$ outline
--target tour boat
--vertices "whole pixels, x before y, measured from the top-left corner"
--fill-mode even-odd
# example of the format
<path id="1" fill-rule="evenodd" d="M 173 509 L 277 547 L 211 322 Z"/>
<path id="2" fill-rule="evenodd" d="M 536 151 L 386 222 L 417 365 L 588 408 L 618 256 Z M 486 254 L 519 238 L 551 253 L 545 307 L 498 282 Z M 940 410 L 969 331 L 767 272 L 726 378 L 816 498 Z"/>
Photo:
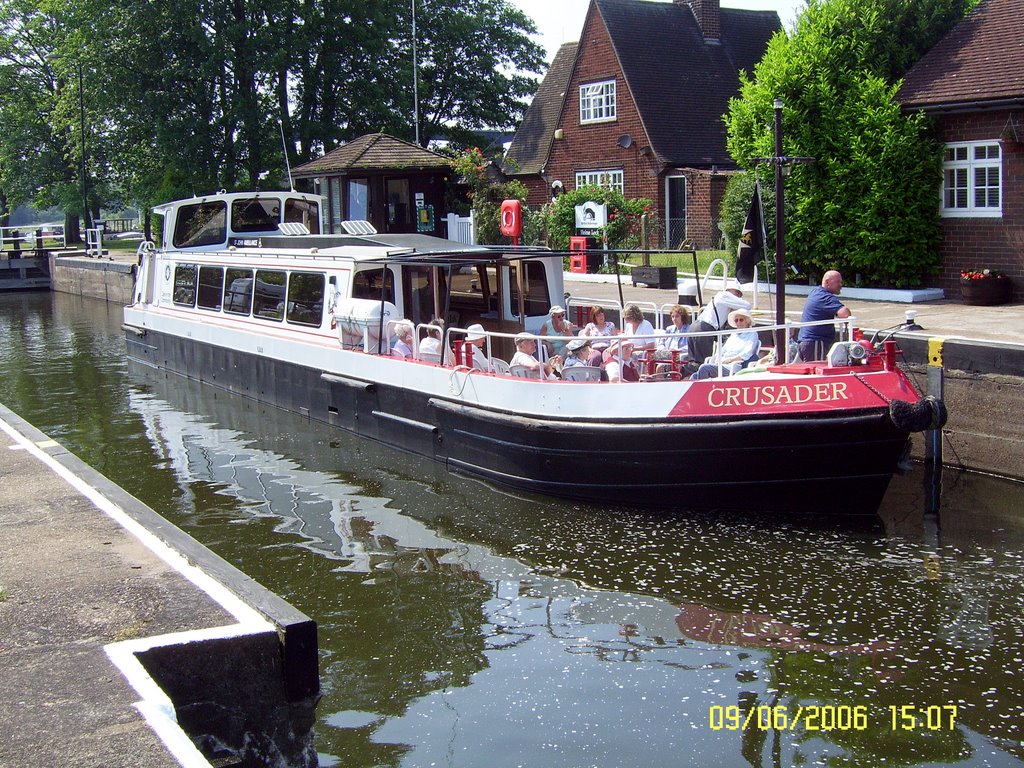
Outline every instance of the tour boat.
<path id="1" fill-rule="evenodd" d="M 899 365 L 894 341 L 871 344 L 848 330 L 823 361 L 756 366 L 732 375 L 693 381 L 680 375 L 672 358 L 645 361 L 640 382 L 556 379 L 513 373 L 498 361 L 483 371 L 472 364 L 469 326 L 484 326 L 488 359 L 509 361 L 517 334 L 538 332 L 553 305 L 565 303 L 562 254 L 543 249 L 473 246 L 421 234 L 380 234 L 365 222 L 341 222 L 344 234 L 323 234 L 321 223 L 327 209 L 321 196 L 291 192 L 221 193 L 173 202 L 154 209 L 163 217 L 161 247 L 141 246 L 133 302 L 123 310 L 128 354 L 134 359 L 438 461 L 449 469 L 523 491 L 606 504 L 701 510 L 713 509 L 854 514 L 875 512 L 908 446 L 910 432 L 940 427 L 945 414 L 940 402 L 922 396 Z M 406 318 L 423 336 L 434 318 L 445 318 L 440 354 L 392 354 L 396 324 Z"/>

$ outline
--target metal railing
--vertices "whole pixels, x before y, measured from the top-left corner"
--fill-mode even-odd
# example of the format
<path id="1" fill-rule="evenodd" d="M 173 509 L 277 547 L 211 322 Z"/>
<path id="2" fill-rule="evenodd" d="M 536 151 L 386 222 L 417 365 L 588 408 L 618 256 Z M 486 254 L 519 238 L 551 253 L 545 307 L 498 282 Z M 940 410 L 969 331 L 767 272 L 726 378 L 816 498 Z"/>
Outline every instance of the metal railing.
<path id="1" fill-rule="evenodd" d="M 692 362 L 698 365 L 706 361 L 688 361 L 684 352 L 691 337 L 713 337 L 716 343 L 716 351 L 711 362 L 717 365 L 717 374 L 720 378 L 725 371 L 719 352 L 727 339 L 734 334 L 751 330 L 774 339 L 774 330 L 784 329 L 786 339 L 792 342 L 801 327 L 830 326 L 836 328 L 838 341 L 850 342 L 854 340 L 855 317 L 851 317 L 809 322 L 788 320 L 782 325 L 770 324 L 756 325 L 748 329 L 729 328 L 709 331 L 668 334 L 660 330 L 654 334 L 634 335 L 622 334 L 606 338 L 618 347 L 607 358 L 618 362 L 621 366 L 628 357 L 622 354 L 628 340 L 634 348 L 643 347 L 650 350 L 642 361 L 647 366 L 642 381 L 671 380 L 660 375 L 659 366 L 670 365 L 678 375 L 684 363 Z M 414 348 L 412 359 L 431 362 L 450 367 L 464 364 L 459 362 L 460 354 L 451 347 L 465 346 L 463 342 L 470 332 L 467 328 L 450 327 L 443 329 L 435 325 L 421 323 L 416 326 L 416 337 L 426 330 L 442 331 L 442 354 L 438 361 Z M 493 359 L 493 339 L 513 339 L 519 334 L 484 330 L 485 342 L 483 352 L 489 360 Z M 545 363 L 541 341 L 566 343 L 580 336 L 541 336 L 534 334 L 538 341 L 538 362 Z M 788 342 L 782 355 L 777 355 L 775 363 L 788 364 L 795 361 L 794 344 Z M 385 337 L 391 338 L 394 326 L 402 320 L 388 320 Z M 678 353 L 673 354 L 669 344 L 669 340 L 679 340 Z M 390 348 L 381 345 L 381 354 L 390 354 Z M 368 340 L 364 340 L 364 351 L 372 351 Z M 657 355 L 659 348 L 667 352 L 663 358 Z"/>
<path id="2" fill-rule="evenodd" d="M 26 226 L 10 226 L 8 227 L 0 227 L 0 250 L 6 254 L 24 251 L 34 251 L 62 249 L 66 247 L 64 227 Z"/>

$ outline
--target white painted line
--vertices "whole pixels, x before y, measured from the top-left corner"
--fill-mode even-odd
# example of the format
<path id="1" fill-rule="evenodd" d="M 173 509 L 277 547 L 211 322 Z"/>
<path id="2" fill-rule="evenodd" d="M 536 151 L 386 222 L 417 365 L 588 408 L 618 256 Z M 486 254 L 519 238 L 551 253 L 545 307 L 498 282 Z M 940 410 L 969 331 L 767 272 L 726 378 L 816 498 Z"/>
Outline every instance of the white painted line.
<path id="1" fill-rule="evenodd" d="M 139 661 L 135 654 L 148 649 L 213 639 L 221 639 L 275 631 L 272 623 L 214 579 L 171 548 L 136 521 L 121 508 L 41 448 L 60 445 L 52 440 L 32 442 L 1 417 L 0 426 L 15 442 L 11 450 L 26 450 L 132 535 L 149 550 L 192 583 L 237 620 L 237 624 L 150 637 L 110 644 L 104 647 L 105 652 L 142 700 L 135 703 L 135 707 L 178 762 L 185 768 L 209 768 L 210 764 L 177 723 L 172 702 L 151 677 Z"/>

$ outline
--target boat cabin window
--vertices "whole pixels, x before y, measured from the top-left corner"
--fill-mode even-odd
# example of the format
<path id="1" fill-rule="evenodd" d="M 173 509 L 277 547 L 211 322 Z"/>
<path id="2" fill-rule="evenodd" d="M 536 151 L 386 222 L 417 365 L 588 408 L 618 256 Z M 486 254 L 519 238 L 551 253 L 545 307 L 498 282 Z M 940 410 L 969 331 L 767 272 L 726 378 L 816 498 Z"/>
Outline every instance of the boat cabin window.
<path id="1" fill-rule="evenodd" d="M 183 205 L 178 207 L 173 236 L 173 245 L 178 248 L 183 248 L 222 244 L 227 240 L 227 204 L 223 201 L 210 201 L 195 204 Z"/>
<path id="2" fill-rule="evenodd" d="M 190 307 L 195 306 L 196 294 L 197 269 L 195 264 L 179 264 L 175 266 L 174 276 L 173 303 Z"/>
<path id="3" fill-rule="evenodd" d="M 321 273 L 291 272 L 288 281 L 288 292 L 287 319 L 289 323 L 318 327 L 322 323 L 325 289 L 325 275 Z"/>
<path id="4" fill-rule="evenodd" d="M 492 316 L 496 318 L 497 306 L 497 270 L 493 265 L 471 264 L 455 268 L 451 273 L 450 282 L 450 307 L 452 312 L 458 313 L 462 325 Z"/>
<path id="5" fill-rule="evenodd" d="M 202 308 L 217 310 L 221 309 L 224 281 L 224 268 L 217 266 L 202 266 L 199 270 L 198 306 Z"/>
<path id="6" fill-rule="evenodd" d="M 276 320 L 282 320 L 284 316 L 286 272 L 273 270 L 257 270 L 253 306 L 253 315 L 262 318 Z"/>
<path id="7" fill-rule="evenodd" d="M 318 202 L 289 198 L 285 202 L 284 222 L 294 222 L 303 224 L 310 233 L 316 234 L 320 232 L 320 219 L 319 206 Z"/>
<path id="8" fill-rule="evenodd" d="M 226 312 L 243 315 L 249 315 L 252 307 L 253 295 L 253 271 L 248 269 L 230 268 L 226 270 L 223 306 Z"/>
<path id="9" fill-rule="evenodd" d="M 252 232 L 272 232 L 277 230 L 280 219 L 280 201 L 275 198 L 236 199 L 232 204 L 231 213 L 231 228 L 233 232 L 243 233 Z"/>
<path id="10" fill-rule="evenodd" d="M 525 302 L 525 315 L 530 316 L 546 315 L 550 309 L 549 291 L 546 274 L 543 263 L 536 261 L 523 261 L 524 272 L 523 277 L 523 290 Z M 513 314 L 518 314 L 519 298 L 517 276 L 518 265 L 513 265 L 510 269 L 510 300 Z"/>
<path id="11" fill-rule="evenodd" d="M 365 269 L 357 272 L 353 275 L 352 292 L 352 298 L 365 299 L 380 301 L 382 299 L 395 304 L 394 275 L 390 269 Z M 384 282 L 383 297 L 381 286 L 382 278 Z"/>
<path id="12" fill-rule="evenodd" d="M 438 296 L 435 296 L 435 270 L 430 267 L 415 265 L 417 266 L 403 266 L 402 275 L 406 317 L 415 324 L 428 323 L 434 316 Z"/>

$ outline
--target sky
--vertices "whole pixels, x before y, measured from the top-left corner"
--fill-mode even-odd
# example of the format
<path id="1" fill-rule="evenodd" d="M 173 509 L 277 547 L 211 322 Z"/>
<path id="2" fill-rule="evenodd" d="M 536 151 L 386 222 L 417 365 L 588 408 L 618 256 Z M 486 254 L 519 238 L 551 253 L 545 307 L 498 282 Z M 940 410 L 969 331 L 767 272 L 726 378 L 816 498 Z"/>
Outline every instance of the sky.
<path id="1" fill-rule="evenodd" d="M 511 4 L 521 9 L 536 22 L 539 32 L 538 42 L 547 50 L 547 60 L 549 64 L 560 45 L 565 42 L 577 41 L 580 35 L 588 6 L 590 0 L 509 0 Z M 791 27 L 798 10 L 804 6 L 803 0 L 721 0 L 722 7 L 766 11 L 773 10 L 777 12 L 783 25 L 787 29 Z"/>

